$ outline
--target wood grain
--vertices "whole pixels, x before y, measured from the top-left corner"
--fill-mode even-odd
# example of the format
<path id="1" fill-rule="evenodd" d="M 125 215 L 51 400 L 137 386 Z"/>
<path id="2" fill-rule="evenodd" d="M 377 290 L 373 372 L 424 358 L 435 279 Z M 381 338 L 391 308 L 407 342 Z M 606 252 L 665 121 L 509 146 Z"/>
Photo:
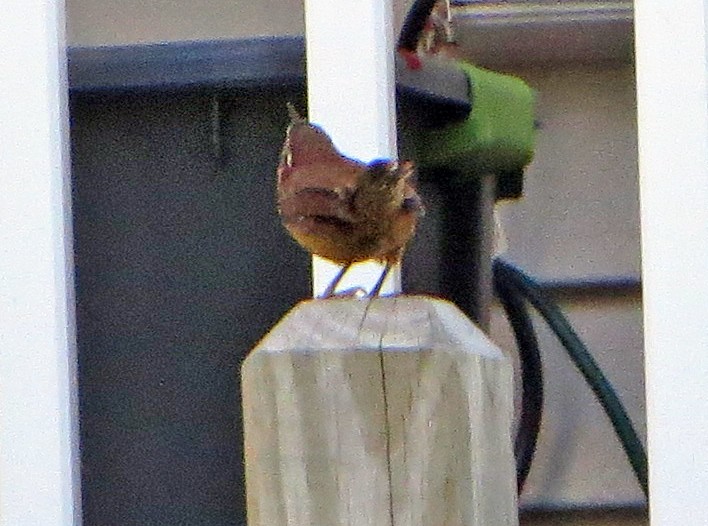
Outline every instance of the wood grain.
<path id="1" fill-rule="evenodd" d="M 252 351 L 242 369 L 248 516 L 249 526 L 308 525 L 505 526 L 518 524 L 515 474 L 511 442 L 512 396 L 512 368 L 506 358 L 457 308 L 448 302 L 421 296 L 404 296 L 371 300 L 335 299 L 304 301 L 291 310 Z"/>

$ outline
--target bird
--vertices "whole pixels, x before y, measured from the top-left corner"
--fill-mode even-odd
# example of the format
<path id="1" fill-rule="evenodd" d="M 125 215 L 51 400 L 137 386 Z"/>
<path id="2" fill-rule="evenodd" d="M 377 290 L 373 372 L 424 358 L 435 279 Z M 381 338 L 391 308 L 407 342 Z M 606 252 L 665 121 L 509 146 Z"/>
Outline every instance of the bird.
<path id="1" fill-rule="evenodd" d="M 293 239 L 309 252 L 341 265 L 341 269 L 323 293 L 323 297 L 333 296 L 337 286 L 351 265 L 360 261 L 374 260 L 384 264 L 384 269 L 369 296 L 378 296 L 383 282 L 393 266 L 401 261 L 406 247 L 415 232 L 417 221 L 424 211 L 422 201 L 415 187 L 415 169 L 412 162 L 378 159 L 368 164 L 342 155 L 336 148 L 328 134 L 320 127 L 301 117 L 292 105 L 287 104 L 290 119 L 276 172 L 278 209 L 283 225 Z"/>

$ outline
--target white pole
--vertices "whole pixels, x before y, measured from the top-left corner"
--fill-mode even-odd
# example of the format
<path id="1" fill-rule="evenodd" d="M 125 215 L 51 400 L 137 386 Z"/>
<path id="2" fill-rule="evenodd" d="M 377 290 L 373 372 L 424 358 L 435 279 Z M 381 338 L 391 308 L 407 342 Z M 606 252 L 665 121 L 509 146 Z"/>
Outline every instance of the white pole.
<path id="1" fill-rule="evenodd" d="M 307 77 L 309 113 L 310 120 L 322 126 L 332 137 L 336 146 L 346 155 L 367 162 L 379 158 L 396 158 L 395 91 L 393 17 L 391 0 L 305 0 Z M 381 266 L 366 264 L 348 273 L 340 288 L 358 285 L 372 286 L 381 271 Z M 315 257 L 313 264 L 313 291 L 315 295 L 321 294 L 337 272 L 337 266 Z M 383 289 L 384 293 L 400 289 L 400 273 L 397 268 Z"/>
<path id="2" fill-rule="evenodd" d="M 639 130 L 639 144 L 647 395 L 647 413 L 651 522 L 653 526 L 708 524 L 708 344 L 708 102 L 706 25 L 708 6 L 703 0 L 687 0 L 676 4 L 660 0 L 643 0 L 635 4 Z"/>
<path id="3" fill-rule="evenodd" d="M 80 524 L 76 420 L 76 393 L 72 266 L 71 262 L 70 197 L 68 174 L 68 114 L 63 2 L 4 1 L 0 21 L 0 236 L 0 526 L 44 525 L 65 526 Z"/>

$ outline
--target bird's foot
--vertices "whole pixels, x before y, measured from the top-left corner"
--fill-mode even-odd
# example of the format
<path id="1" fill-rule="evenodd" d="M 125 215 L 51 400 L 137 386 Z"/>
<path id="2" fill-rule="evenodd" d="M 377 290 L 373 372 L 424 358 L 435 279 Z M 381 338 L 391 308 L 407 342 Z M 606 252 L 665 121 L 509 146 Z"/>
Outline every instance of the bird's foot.
<path id="1" fill-rule="evenodd" d="M 330 293 L 326 295 L 321 296 L 320 299 L 341 298 L 353 298 L 360 299 L 368 296 L 366 290 L 360 287 L 353 287 L 345 290 Z"/>

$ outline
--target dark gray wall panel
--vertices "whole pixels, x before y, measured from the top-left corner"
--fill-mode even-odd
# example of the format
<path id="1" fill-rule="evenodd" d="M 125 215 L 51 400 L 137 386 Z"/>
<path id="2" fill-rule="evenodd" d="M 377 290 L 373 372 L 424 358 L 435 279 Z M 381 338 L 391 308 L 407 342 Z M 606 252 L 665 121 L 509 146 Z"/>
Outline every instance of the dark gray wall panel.
<path id="1" fill-rule="evenodd" d="M 308 257 L 286 236 L 276 216 L 273 179 L 285 123 L 284 101 L 297 96 L 289 91 L 262 94 L 248 93 L 223 100 L 221 160 L 213 139 L 212 94 L 156 94 L 92 96 L 74 96 L 72 103 L 72 143 L 79 343 L 81 440 L 84 515 L 86 526 L 232 525 L 245 523 L 238 371 L 241 359 L 274 322 L 309 291 Z"/>

